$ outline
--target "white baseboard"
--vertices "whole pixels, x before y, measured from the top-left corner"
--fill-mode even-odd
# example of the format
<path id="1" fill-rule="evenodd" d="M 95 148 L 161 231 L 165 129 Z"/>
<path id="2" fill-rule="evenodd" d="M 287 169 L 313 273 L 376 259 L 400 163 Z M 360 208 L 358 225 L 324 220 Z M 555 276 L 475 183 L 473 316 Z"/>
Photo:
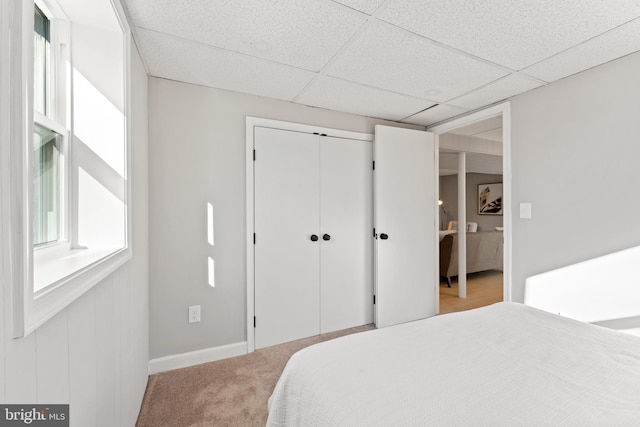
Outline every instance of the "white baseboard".
<path id="1" fill-rule="evenodd" d="M 199 364 L 247 354 L 247 342 L 246 341 L 226 345 L 173 355 L 158 358 L 150 360 L 148 366 L 148 370 L 150 375 L 157 373 L 191 366 Z"/>

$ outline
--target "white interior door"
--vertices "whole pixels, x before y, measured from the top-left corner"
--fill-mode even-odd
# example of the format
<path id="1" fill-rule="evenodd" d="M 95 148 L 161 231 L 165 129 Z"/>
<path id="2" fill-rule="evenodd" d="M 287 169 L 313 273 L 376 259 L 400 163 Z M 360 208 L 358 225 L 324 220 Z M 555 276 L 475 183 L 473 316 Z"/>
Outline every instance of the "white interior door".
<path id="1" fill-rule="evenodd" d="M 320 151 L 321 255 L 321 332 L 323 333 L 371 323 L 373 319 L 373 278 L 372 147 L 371 142 L 331 137 L 320 137 Z"/>
<path id="2" fill-rule="evenodd" d="M 437 276 L 436 256 L 437 228 L 436 223 L 435 142 L 433 133 L 376 125 L 375 130 L 374 153 L 375 164 L 374 179 L 374 212 L 376 232 L 375 293 L 376 297 L 375 314 L 376 327 L 384 327 L 435 315 Z"/>
<path id="3" fill-rule="evenodd" d="M 254 163 L 255 191 L 255 222 L 256 242 L 254 246 L 255 262 L 255 347 L 260 348 L 319 334 L 320 250 L 319 225 L 319 136 L 311 134 L 255 127 L 255 141 L 256 159 Z"/>

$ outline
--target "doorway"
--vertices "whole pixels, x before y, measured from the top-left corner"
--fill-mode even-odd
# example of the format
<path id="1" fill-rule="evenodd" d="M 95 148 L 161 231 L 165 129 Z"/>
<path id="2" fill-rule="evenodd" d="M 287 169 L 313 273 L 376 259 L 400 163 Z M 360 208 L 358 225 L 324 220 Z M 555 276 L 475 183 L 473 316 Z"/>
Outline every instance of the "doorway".
<path id="1" fill-rule="evenodd" d="M 510 159 L 510 125 L 509 102 L 427 129 L 438 135 L 439 203 L 439 222 L 440 242 L 438 256 L 441 280 L 438 292 L 438 313 L 442 314 L 485 306 L 500 301 L 511 301 L 510 262 L 511 258 Z M 460 263 L 462 258 L 467 262 Z"/>

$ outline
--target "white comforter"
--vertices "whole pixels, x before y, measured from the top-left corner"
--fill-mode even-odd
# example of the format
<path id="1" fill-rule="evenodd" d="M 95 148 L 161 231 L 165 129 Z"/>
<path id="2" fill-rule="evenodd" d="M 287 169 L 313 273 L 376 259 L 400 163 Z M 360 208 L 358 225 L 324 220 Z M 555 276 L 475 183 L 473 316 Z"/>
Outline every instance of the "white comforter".
<path id="1" fill-rule="evenodd" d="M 564 318 L 516 303 L 500 303 L 485 308 L 441 316 L 388 328 L 352 335 L 313 346 L 296 353 L 289 361 L 269 401 L 268 426 L 492 426 L 640 426 L 640 338 Z"/>

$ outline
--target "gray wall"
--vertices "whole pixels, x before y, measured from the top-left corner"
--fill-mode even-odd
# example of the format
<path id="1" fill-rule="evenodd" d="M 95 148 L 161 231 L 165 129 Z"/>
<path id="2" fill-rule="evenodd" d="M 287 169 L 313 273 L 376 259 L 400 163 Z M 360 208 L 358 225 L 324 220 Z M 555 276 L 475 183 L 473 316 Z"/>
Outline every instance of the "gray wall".
<path id="1" fill-rule="evenodd" d="M 478 231 L 492 231 L 497 226 L 503 226 L 503 215 L 479 215 L 477 207 L 478 203 L 478 184 L 483 183 L 493 183 L 502 182 L 503 175 L 474 173 L 466 173 L 466 200 L 467 208 L 466 210 L 467 222 L 474 222 L 478 223 Z M 457 182 L 457 175 L 440 176 L 440 199 L 444 202 L 443 207 L 447 214 L 441 224 L 446 229 L 449 221 L 454 220 L 458 217 Z"/>
<path id="2" fill-rule="evenodd" d="M 149 98 L 150 130 L 150 286 L 151 358 L 246 341 L 245 206 L 245 117 L 249 115 L 372 133 L 375 120 L 258 97 L 151 78 Z M 513 267 L 513 299 L 521 302 L 524 291 L 524 279 L 530 275 L 635 245 L 640 244 L 640 224 L 636 219 L 640 206 L 640 198 L 633 196 L 639 181 L 637 162 L 640 157 L 640 78 L 640 54 L 635 54 L 519 96 L 512 99 Z M 209 201 L 214 207 L 215 247 L 207 247 L 206 206 Z M 202 323 L 187 324 L 187 306 L 202 305 Z M 533 202 L 533 220 L 522 220 L 517 217 L 519 202 Z M 207 259 L 210 255 L 216 261 L 216 288 L 207 285 Z"/>
<path id="3" fill-rule="evenodd" d="M 159 79 L 150 78 L 149 102 L 151 151 L 149 155 L 150 169 L 150 318 L 151 327 L 150 353 L 153 358 L 246 341 L 246 281 L 245 132 L 246 115 L 369 133 L 373 133 L 373 125 L 385 122 L 359 116 L 303 106 L 287 102 Z M 212 248 L 207 242 L 207 203 L 213 204 L 215 244 Z M 189 305 L 201 305 L 201 322 L 189 324 L 187 314 Z M 215 260 L 215 289 L 207 284 L 207 261 L 209 256 Z"/>
<path id="4" fill-rule="evenodd" d="M 516 97 L 512 101 L 512 122 L 513 246 L 513 298 L 520 302 L 523 298 L 525 278 L 531 275 L 640 244 L 640 198 L 637 193 L 640 181 L 640 53 L 636 53 Z M 532 220 L 518 219 L 519 202 L 532 202 Z"/>
<path id="5" fill-rule="evenodd" d="M 21 339 L 11 339 L 11 284 L 9 280 L 3 281 L 0 300 L 0 403 L 71 403 L 71 426 L 131 426 L 135 424 L 147 382 L 149 325 L 148 320 L 148 199 L 147 76 L 135 46 L 132 53 L 132 191 L 133 197 L 132 218 L 133 258 L 31 334 Z M 0 242 L 3 251 L 7 250 L 11 240 L 2 238 Z M 2 200 L 3 206 L 9 200 Z"/>

